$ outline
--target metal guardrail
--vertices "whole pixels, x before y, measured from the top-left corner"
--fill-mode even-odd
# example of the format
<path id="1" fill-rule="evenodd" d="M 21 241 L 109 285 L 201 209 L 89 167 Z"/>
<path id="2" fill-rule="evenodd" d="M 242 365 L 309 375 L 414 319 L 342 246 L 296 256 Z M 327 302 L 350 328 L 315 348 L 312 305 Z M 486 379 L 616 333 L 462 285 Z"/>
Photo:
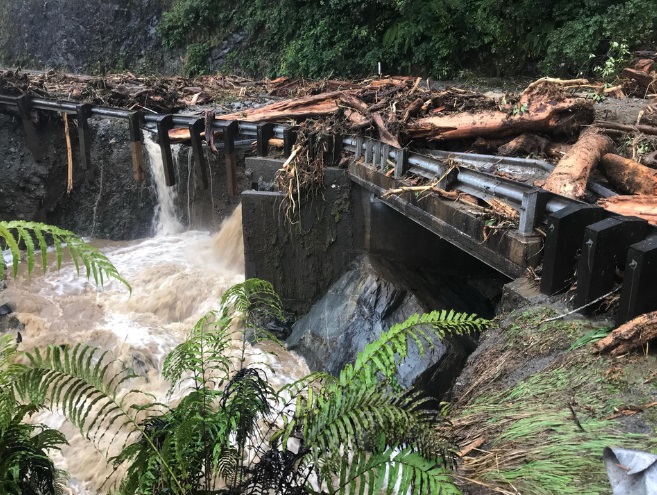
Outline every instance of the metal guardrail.
<path id="1" fill-rule="evenodd" d="M 336 159 L 343 150 L 382 172 L 394 167 L 394 179 L 401 179 L 406 171 L 439 181 L 439 187 L 455 187 L 481 199 L 501 198 L 518 210 L 520 215 L 518 233 L 522 236 L 535 235 L 534 229 L 541 223 L 546 225 L 541 282 L 541 292 L 551 295 L 565 290 L 573 281 L 577 281 L 576 304 L 586 305 L 585 312 L 590 312 L 598 298 L 612 288 L 617 269 L 625 269 L 617 323 L 622 323 L 642 313 L 657 309 L 657 232 L 643 220 L 611 214 L 601 208 L 550 193 L 539 188 L 505 179 L 476 169 L 487 158 L 481 155 L 435 152 L 427 156 L 404 149 L 397 149 L 376 140 L 351 137 L 323 136 L 329 148 L 325 155 Z M 35 129 L 35 110 L 65 112 L 77 120 L 82 167 L 91 172 L 88 119 L 95 116 L 123 119 L 129 122 L 135 170 L 140 166 L 141 127 L 152 126 L 157 130 L 157 140 L 161 148 L 167 186 L 176 184 L 168 131 L 174 128 L 184 128 L 190 131 L 190 144 L 206 188 L 208 180 L 201 134 L 205 131 L 205 121 L 197 116 L 152 114 L 74 102 L 31 97 L 27 95 L 17 97 L 0 94 L 0 105 L 15 108 L 25 129 L 28 145 L 36 160 L 40 160 L 42 151 Z M 235 145 L 246 140 L 256 139 L 258 156 L 267 156 L 271 138 L 283 139 L 284 156 L 289 156 L 296 141 L 296 127 L 277 124 L 214 120 L 211 128 L 221 133 L 226 160 L 229 193 L 237 195 Z M 590 183 L 589 187 L 604 197 L 614 194 L 600 185 Z M 524 164 L 550 168 L 546 162 L 522 160 Z M 509 163 L 519 164 L 518 159 L 502 158 Z M 454 162 L 465 166 L 452 168 Z"/>

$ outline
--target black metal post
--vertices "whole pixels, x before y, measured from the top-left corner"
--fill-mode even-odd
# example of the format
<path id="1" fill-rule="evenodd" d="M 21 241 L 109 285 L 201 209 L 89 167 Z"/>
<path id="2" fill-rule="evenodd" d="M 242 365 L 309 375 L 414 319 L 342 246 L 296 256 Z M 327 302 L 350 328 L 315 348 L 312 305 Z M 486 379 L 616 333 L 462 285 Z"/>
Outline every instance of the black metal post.
<path id="1" fill-rule="evenodd" d="M 652 237 L 630 246 L 627 256 L 616 324 L 620 325 L 644 313 L 657 310 L 657 237 Z"/>
<path id="2" fill-rule="evenodd" d="M 584 205 L 571 205 L 548 216 L 547 235 L 544 246 L 543 268 L 541 277 L 540 290 L 543 294 L 552 295 L 566 290 L 574 274 L 577 254 L 581 246 L 586 226 L 607 216 L 607 212 L 599 207 Z"/>
<path id="3" fill-rule="evenodd" d="M 228 194 L 231 196 L 238 196 L 236 161 L 235 138 L 239 132 L 239 126 L 237 121 L 232 121 L 224 128 L 223 133 L 225 157 L 225 161 L 227 184 Z M 261 134 L 259 126 L 258 131 L 258 146 L 260 146 Z M 269 138 L 267 138 L 265 142 L 265 149 L 267 148 L 267 144 Z M 273 124 L 271 128 L 273 136 Z M 268 130 L 263 133 L 267 135 Z"/>
<path id="4" fill-rule="evenodd" d="M 270 123 L 257 124 L 257 155 L 263 157 L 268 155 L 269 141 L 274 135 L 274 124 Z"/>
<path id="5" fill-rule="evenodd" d="M 157 115 L 155 120 L 158 133 L 157 138 L 161 151 L 166 186 L 174 186 L 176 181 L 171 149 L 171 145 L 168 131 L 173 128 L 173 115 Z"/>
<path id="6" fill-rule="evenodd" d="M 205 129 L 205 119 L 198 118 L 187 126 L 190 132 L 190 137 L 192 152 L 196 166 L 198 170 L 199 174 L 200 183 L 203 189 L 208 189 L 209 185 L 208 179 L 207 166 L 203 146 L 201 134 Z"/>
<path id="7" fill-rule="evenodd" d="M 600 221 L 588 226 L 585 230 L 581 253 L 578 265 L 577 280 L 577 289 L 574 301 L 575 307 L 581 307 L 586 306 L 581 312 L 588 315 L 593 313 L 599 308 L 599 304 L 590 304 L 594 301 L 612 290 L 617 269 L 624 265 L 628 249 L 630 245 L 644 238 L 648 228 L 647 222 L 641 219 L 629 217 L 623 218 L 615 218 L 611 217 Z"/>

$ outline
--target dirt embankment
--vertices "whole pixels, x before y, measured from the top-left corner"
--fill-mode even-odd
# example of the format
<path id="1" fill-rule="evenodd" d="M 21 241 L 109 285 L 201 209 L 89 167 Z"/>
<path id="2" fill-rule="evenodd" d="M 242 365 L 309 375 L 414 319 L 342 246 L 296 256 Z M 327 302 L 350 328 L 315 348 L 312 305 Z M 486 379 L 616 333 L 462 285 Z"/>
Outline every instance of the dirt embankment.
<path id="1" fill-rule="evenodd" d="M 621 357 L 611 357 L 592 353 L 591 343 L 610 332 L 611 324 L 589 320 L 577 315 L 551 320 L 566 310 L 544 301 L 519 307 L 517 298 L 507 306 L 509 311 L 498 318 L 497 326 L 485 333 L 478 348 L 471 356 L 455 387 L 452 417 L 460 447 L 468 451 L 459 462 L 457 474 L 465 493 L 472 495 L 518 493 L 525 495 L 583 493 L 611 493 L 602 457 L 604 448 L 609 446 L 648 451 L 656 450 L 657 416 L 657 358 L 654 352 L 634 352 Z M 527 292 L 527 281 L 515 281 L 511 292 Z"/>

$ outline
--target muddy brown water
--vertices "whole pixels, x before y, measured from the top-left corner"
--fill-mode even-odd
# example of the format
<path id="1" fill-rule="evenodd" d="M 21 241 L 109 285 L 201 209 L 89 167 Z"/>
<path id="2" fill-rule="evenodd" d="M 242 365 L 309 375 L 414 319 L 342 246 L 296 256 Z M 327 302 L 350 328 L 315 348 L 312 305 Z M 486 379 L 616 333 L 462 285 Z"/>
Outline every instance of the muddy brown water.
<path id="1" fill-rule="evenodd" d="M 167 397 L 169 384 L 161 378 L 161 368 L 165 355 L 184 339 L 200 317 L 210 310 L 219 309 L 221 296 L 227 288 L 244 280 L 244 260 L 241 223 L 241 207 L 237 208 L 215 234 L 199 231 L 182 232 L 170 216 L 172 211 L 165 207 L 160 209 L 157 237 L 128 242 L 90 241 L 104 252 L 132 287 L 132 294 L 121 284 L 113 280 L 100 288 L 76 273 L 73 265 L 66 261 L 59 273 L 53 267 L 43 276 L 38 268 L 30 279 L 21 274 L 16 281 L 10 281 L 1 298 L 11 303 L 24 329 L 20 350 L 28 351 L 48 345 L 85 343 L 111 352 L 112 356 L 132 367 L 142 378 L 125 384 L 125 392 L 135 387 L 154 395 L 156 400 L 175 404 L 178 396 Z M 46 424 L 63 432 L 71 444 L 52 454 L 57 466 L 68 471 L 71 477 L 69 488 L 71 494 L 90 495 L 110 492 L 113 485 L 121 478 L 123 471 L 114 472 L 107 460 L 122 444 L 121 432 L 112 432 L 96 447 L 81 435 L 79 431 L 56 412 L 42 412 L 32 417 L 31 421 Z M 256 348 L 250 348 L 250 362 L 265 361 L 274 373 L 267 373 L 275 388 L 305 375 L 309 371 L 302 359 L 279 348 L 275 356 Z M 242 344 L 237 340 L 231 352 L 237 353 Z"/>

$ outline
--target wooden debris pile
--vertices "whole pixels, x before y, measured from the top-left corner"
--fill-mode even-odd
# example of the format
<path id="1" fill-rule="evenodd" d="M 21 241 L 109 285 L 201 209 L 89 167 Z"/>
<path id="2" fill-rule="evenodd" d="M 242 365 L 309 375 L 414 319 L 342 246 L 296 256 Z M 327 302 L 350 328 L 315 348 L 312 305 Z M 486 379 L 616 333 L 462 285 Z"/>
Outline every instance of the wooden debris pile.
<path id="1" fill-rule="evenodd" d="M 266 93 L 268 84 L 267 80 L 260 82 L 233 76 L 204 76 L 192 79 L 180 77 L 136 76 L 130 73 L 114 74 L 103 76 L 93 76 L 66 74 L 50 71 L 41 73 L 35 72 L 0 71 L 0 93 L 18 95 L 29 93 L 36 97 L 44 97 L 78 101 L 100 105 L 135 110 L 142 109 L 159 113 L 173 113 L 191 106 L 207 104 L 226 97 L 243 98 Z"/>

